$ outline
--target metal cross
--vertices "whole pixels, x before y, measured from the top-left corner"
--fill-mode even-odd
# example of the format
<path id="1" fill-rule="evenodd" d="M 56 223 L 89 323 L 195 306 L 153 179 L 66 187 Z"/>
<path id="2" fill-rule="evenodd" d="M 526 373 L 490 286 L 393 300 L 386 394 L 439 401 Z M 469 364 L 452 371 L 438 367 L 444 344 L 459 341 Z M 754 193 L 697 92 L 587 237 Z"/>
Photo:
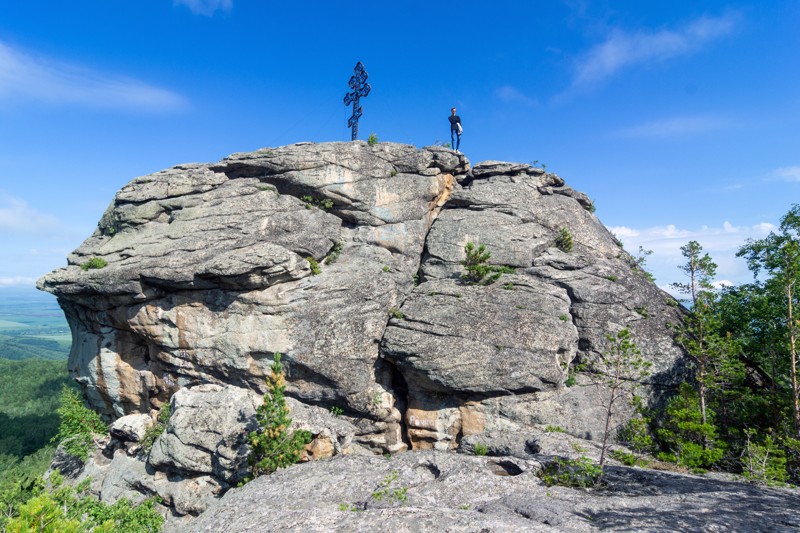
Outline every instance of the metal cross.
<path id="1" fill-rule="evenodd" d="M 349 106 L 352 102 L 353 108 L 353 112 L 351 116 L 348 120 L 348 127 L 352 128 L 352 140 L 357 140 L 358 134 L 358 120 L 362 115 L 362 108 L 359 102 L 361 97 L 366 97 L 369 93 L 371 89 L 370 84 L 366 82 L 368 75 L 364 68 L 363 64 L 359 60 L 354 69 L 354 74 L 350 79 L 348 84 L 352 91 L 346 94 L 344 98 L 344 105 Z"/>

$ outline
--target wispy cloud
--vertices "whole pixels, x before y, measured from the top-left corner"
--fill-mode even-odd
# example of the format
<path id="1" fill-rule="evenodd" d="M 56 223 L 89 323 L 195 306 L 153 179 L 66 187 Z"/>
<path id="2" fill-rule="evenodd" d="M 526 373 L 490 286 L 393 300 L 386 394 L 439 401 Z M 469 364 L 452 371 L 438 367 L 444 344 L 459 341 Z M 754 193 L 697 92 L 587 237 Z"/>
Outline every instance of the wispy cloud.
<path id="1" fill-rule="evenodd" d="M 606 40 L 588 51 L 576 64 L 573 82 L 573 87 L 585 87 L 605 80 L 623 69 L 660 62 L 676 57 L 696 52 L 709 43 L 731 33 L 735 28 L 739 19 L 738 14 L 730 13 L 719 17 L 703 17 L 692 21 L 679 28 L 655 30 L 641 30 L 630 32 L 619 30 L 613 30 Z"/>
<path id="2" fill-rule="evenodd" d="M 615 137 L 638 138 L 659 138 L 678 137 L 695 134 L 705 133 L 722 129 L 732 126 L 734 122 L 729 119 L 710 115 L 698 115 L 696 116 L 682 116 L 662 119 L 641 124 L 620 130 L 614 133 Z"/>
<path id="3" fill-rule="evenodd" d="M 788 167 L 784 167 L 776 169 L 772 174 L 773 177 L 785 181 L 800 182 L 800 166 L 792 166 Z"/>
<path id="4" fill-rule="evenodd" d="M 527 107 L 538 107 L 539 103 L 537 99 L 528 96 L 524 94 L 516 88 L 512 86 L 507 85 L 497 89 L 495 92 L 495 96 L 502 101 L 508 103 L 516 103 L 521 104 Z"/>
<path id="5" fill-rule="evenodd" d="M 184 5 L 190 9 L 194 14 L 212 17 L 216 11 L 229 12 L 233 6 L 233 0 L 174 0 L 174 5 Z"/>
<path id="6" fill-rule="evenodd" d="M 22 276 L 14 276 L 12 277 L 0 277 L 0 287 L 20 287 L 24 286 L 33 287 L 35 284 L 35 278 Z"/>
<path id="7" fill-rule="evenodd" d="M 0 41 L 0 101 L 14 99 L 28 100 L 53 104 L 79 105 L 88 107 L 115 108 L 156 111 L 175 110 L 187 106 L 186 100 L 177 93 L 134 79 L 101 73 L 88 68 L 49 58 L 32 55 Z"/>
<path id="8" fill-rule="evenodd" d="M 718 282 L 739 283 L 749 281 L 752 277 L 747 270 L 745 261 L 736 257 L 736 252 L 749 238 L 760 239 L 777 229 L 775 225 L 765 222 L 749 226 L 737 226 L 725 221 L 718 227 L 703 226 L 699 228 L 681 228 L 675 225 L 657 226 L 645 228 L 636 228 L 621 226 L 608 228 L 625 244 L 625 248 L 635 255 L 640 245 L 646 250 L 653 250 L 653 255 L 649 257 L 647 267 L 659 281 L 669 283 L 682 280 L 682 274 L 676 267 L 686 262 L 681 253 L 680 248 L 691 240 L 696 240 L 718 265 Z"/>
<path id="9" fill-rule="evenodd" d="M 59 229 L 63 226 L 56 217 L 36 210 L 30 207 L 26 201 L 9 195 L 0 191 L 0 231 L 4 234 L 47 234 Z"/>

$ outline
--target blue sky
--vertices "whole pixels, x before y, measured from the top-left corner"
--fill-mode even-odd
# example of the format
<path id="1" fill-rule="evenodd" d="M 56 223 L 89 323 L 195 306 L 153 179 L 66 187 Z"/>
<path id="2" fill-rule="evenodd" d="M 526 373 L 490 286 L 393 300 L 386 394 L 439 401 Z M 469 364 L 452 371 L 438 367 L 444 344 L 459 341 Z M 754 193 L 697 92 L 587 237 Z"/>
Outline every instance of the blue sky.
<path id="1" fill-rule="evenodd" d="M 346 141 L 350 138 L 343 98 L 355 62 L 364 62 L 373 91 L 363 102 L 361 139 L 373 131 L 383 140 L 423 145 L 449 140 L 448 109 L 456 105 L 464 123 L 462 149 L 473 163 L 488 159 L 543 163 L 596 201 L 598 217 L 635 252 L 639 245 L 655 251 L 648 264 L 661 286 L 681 279 L 679 246 L 697 239 L 720 265 L 718 278 L 738 283 L 751 279 L 744 263 L 733 255 L 746 238 L 762 238 L 800 195 L 800 1 L 759 2 L 677 1 L 512 1 L 280 2 L 233 0 L 46 1 L 28 0 L 3 5 L 0 29 L 0 287 L 30 286 L 35 278 L 65 263 L 65 256 L 90 234 L 115 192 L 131 179 L 178 163 L 215 161 L 231 153 L 304 141 Z"/>

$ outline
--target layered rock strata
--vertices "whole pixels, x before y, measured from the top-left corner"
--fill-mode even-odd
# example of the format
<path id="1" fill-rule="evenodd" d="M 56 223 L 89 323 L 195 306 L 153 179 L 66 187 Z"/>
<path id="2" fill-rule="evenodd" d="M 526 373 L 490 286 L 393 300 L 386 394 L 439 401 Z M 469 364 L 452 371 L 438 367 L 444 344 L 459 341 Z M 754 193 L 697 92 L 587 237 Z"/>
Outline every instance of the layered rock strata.
<path id="1" fill-rule="evenodd" d="M 294 145 L 232 155 L 215 164 L 182 165 L 133 180 L 118 193 L 93 234 L 68 259 L 68 266 L 41 278 L 39 288 L 56 294 L 74 333 L 69 367 L 93 407 L 117 423 L 103 457 L 84 467 L 82 476 L 95 469 L 97 493 L 116 494 L 126 491 L 162 495 L 176 514 L 199 513 L 209 500 L 240 480 L 245 467 L 246 439 L 275 351 L 283 354 L 295 422 L 315 434 L 307 458 L 426 449 L 451 450 L 476 435 L 523 435 L 551 423 L 580 438 L 599 439 L 603 392 L 574 370 L 578 362 L 606 349 L 605 334 L 627 326 L 655 370 L 643 387 L 651 402 L 685 378 L 683 356 L 668 325 L 682 319 L 677 303 L 653 284 L 594 215 L 592 203 L 557 176 L 531 166 L 491 161 L 471 167 L 466 157 L 444 148 L 355 142 Z M 460 279 L 466 243 L 486 244 L 493 264 L 507 270 L 494 285 L 471 285 Z M 173 409 L 166 430 L 147 455 L 138 446 L 148 423 L 168 401 Z M 573 249 L 557 246 L 556 236 L 564 229 L 573 237 Z M 104 473 L 144 471 L 146 482 Z M 616 422 L 630 414 L 620 409 Z"/>

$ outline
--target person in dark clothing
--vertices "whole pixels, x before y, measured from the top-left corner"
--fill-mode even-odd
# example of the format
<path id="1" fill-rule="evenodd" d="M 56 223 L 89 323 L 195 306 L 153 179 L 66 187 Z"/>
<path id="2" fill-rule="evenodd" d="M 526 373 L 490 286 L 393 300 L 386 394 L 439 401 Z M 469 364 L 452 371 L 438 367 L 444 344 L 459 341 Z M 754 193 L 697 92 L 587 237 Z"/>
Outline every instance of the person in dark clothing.
<path id="1" fill-rule="evenodd" d="M 460 138 L 463 130 L 461 124 L 461 119 L 456 113 L 456 108 L 451 108 L 451 116 L 448 117 L 451 127 L 451 147 L 458 153 L 460 146 Z"/>

